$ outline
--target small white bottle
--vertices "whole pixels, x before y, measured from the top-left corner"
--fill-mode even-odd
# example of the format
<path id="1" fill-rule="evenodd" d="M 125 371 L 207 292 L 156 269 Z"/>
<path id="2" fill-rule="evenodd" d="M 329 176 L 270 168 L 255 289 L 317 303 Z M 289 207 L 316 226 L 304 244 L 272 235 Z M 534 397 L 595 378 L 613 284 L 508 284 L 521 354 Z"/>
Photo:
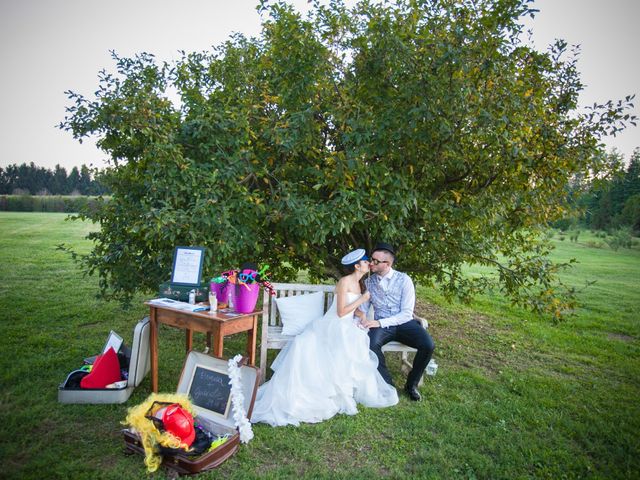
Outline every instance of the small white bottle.
<path id="1" fill-rule="evenodd" d="M 210 291 L 209 294 L 210 313 L 214 315 L 217 310 L 218 306 L 216 293 L 214 291 Z"/>
<path id="2" fill-rule="evenodd" d="M 228 306 L 230 311 L 233 311 L 234 309 L 232 291 L 231 293 L 231 288 L 234 288 L 234 285 L 230 285 L 228 289 L 229 290 L 228 295 Z"/>
<path id="3" fill-rule="evenodd" d="M 188 303 L 194 305 L 196 302 L 196 294 L 195 289 L 192 289 L 189 293 L 189 298 Z"/>

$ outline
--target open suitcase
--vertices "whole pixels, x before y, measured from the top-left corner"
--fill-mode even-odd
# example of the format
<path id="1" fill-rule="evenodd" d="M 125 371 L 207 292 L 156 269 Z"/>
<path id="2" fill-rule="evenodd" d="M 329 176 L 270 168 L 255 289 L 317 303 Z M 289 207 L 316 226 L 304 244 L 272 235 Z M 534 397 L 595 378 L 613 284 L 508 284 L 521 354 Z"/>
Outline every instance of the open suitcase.
<path id="1" fill-rule="evenodd" d="M 67 382 L 70 377 L 58 386 L 58 402 L 63 403 L 85 403 L 92 404 L 115 403 L 123 403 L 127 401 L 133 392 L 134 388 L 140 384 L 150 369 L 149 341 L 150 329 L 149 317 L 145 317 L 134 327 L 133 341 L 130 349 L 125 348 L 129 361 L 127 384 L 120 388 L 102 389 L 67 388 Z"/>
<path id="2" fill-rule="evenodd" d="M 230 394 L 227 360 L 197 352 L 191 351 L 186 358 L 177 389 L 177 393 L 187 393 L 197 413 L 195 420 L 214 435 L 230 434 L 230 438 L 224 443 L 213 450 L 196 457 L 191 457 L 182 453 L 163 456 L 162 466 L 181 474 L 194 474 L 215 468 L 235 453 L 239 448 L 240 436 L 234 423 Z M 254 367 L 244 365 L 240 366 L 244 407 L 248 419 L 250 420 L 259 382 L 259 370 Z M 123 429 L 125 448 L 130 452 L 145 454 L 139 435 L 134 429 Z"/>

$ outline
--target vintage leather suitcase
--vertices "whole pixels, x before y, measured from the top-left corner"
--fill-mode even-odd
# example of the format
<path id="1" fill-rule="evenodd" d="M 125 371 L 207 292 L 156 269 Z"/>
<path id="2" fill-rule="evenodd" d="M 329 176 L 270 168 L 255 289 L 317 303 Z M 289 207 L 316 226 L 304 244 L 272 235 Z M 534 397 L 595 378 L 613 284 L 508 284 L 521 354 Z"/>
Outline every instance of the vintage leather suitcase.
<path id="1" fill-rule="evenodd" d="M 72 389 L 66 387 L 66 380 L 58 386 L 58 401 L 61 403 L 83 403 L 94 404 L 123 403 L 127 401 L 133 392 L 134 388 L 140 384 L 150 369 L 149 337 L 150 333 L 149 317 L 145 317 L 137 323 L 134 329 L 133 339 L 130 351 L 128 378 L 126 386 L 120 388 L 110 389 Z"/>
<path id="2" fill-rule="evenodd" d="M 174 300 L 187 302 L 189 298 L 189 292 L 194 289 L 196 294 L 195 302 L 201 302 L 208 301 L 209 283 L 202 282 L 197 286 L 189 286 L 177 285 L 170 282 L 164 282 L 159 285 L 159 297 L 170 298 Z"/>
<path id="3" fill-rule="evenodd" d="M 237 452 L 240 444 L 240 437 L 234 423 L 227 372 L 227 360 L 196 352 L 191 350 L 186 359 L 177 388 L 177 393 L 187 393 L 197 413 L 195 420 L 209 431 L 216 435 L 230 434 L 230 438 L 218 447 L 197 457 L 191 457 L 185 454 L 165 455 L 162 462 L 163 466 L 181 475 L 197 473 L 215 468 Z M 254 367 L 244 365 L 240 366 L 242 381 L 242 391 L 244 398 L 244 408 L 248 419 L 250 419 L 259 383 L 259 370 Z M 132 429 L 123 429 L 125 447 L 127 451 L 144 455 L 144 450 L 139 435 Z"/>

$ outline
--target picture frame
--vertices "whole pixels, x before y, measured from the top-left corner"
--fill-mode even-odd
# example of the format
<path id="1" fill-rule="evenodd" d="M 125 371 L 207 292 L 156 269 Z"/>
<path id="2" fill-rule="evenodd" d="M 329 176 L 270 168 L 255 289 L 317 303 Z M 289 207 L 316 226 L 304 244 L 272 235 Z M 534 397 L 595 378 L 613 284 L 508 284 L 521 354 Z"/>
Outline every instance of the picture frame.
<path id="1" fill-rule="evenodd" d="M 109 348 L 113 348 L 116 353 L 119 352 L 124 342 L 122 337 L 112 330 L 111 330 L 102 351 L 103 354 L 106 353 Z"/>
<path id="2" fill-rule="evenodd" d="M 204 247 L 197 247 L 177 246 L 174 252 L 171 282 L 172 284 L 184 286 L 192 286 L 196 287 L 200 285 L 200 281 L 204 259 Z"/>
<path id="3" fill-rule="evenodd" d="M 112 330 L 111 330 L 108 337 L 106 342 L 100 354 L 106 353 L 109 348 L 113 347 L 115 352 L 119 353 L 124 343 L 123 338 L 118 334 Z M 98 355 L 94 355 L 84 359 L 84 365 L 92 365 L 96 360 Z"/>

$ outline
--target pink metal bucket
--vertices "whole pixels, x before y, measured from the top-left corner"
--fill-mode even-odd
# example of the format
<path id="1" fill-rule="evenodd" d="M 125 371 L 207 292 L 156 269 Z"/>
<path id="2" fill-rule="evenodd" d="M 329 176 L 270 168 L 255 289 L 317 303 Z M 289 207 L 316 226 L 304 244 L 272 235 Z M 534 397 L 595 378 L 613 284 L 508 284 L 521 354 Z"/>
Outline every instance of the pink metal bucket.
<path id="1" fill-rule="evenodd" d="M 234 310 L 239 313 L 249 313 L 254 312 L 260 290 L 260 283 L 254 283 L 252 284 L 242 284 L 230 285 L 230 288 L 233 305 Z"/>

